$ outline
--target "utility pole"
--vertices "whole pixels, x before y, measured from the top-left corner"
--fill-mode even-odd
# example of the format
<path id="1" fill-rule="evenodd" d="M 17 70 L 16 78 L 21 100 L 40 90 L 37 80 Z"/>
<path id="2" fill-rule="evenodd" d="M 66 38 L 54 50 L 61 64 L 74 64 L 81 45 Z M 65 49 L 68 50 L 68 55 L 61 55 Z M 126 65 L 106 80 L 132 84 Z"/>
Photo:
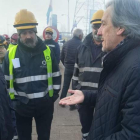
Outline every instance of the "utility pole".
<path id="1" fill-rule="evenodd" d="M 93 1 L 93 11 L 94 9 L 94 0 Z"/>
<path id="2" fill-rule="evenodd" d="M 70 24 L 69 11 L 69 0 L 68 1 L 68 32 L 70 32 Z"/>
<path id="3" fill-rule="evenodd" d="M 82 15 L 80 15 L 80 12 L 82 8 L 83 8 L 86 3 L 85 0 L 83 3 L 83 0 L 79 1 L 81 0 L 76 0 L 75 8 L 73 22 L 73 26 L 71 31 L 73 31 L 74 28 L 77 27 L 78 23 L 85 17 Z"/>
<path id="4" fill-rule="evenodd" d="M 87 11 L 86 15 L 87 13 L 86 20 L 86 36 L 88 34 L 88 30 L 89 20 L 89 2 L 91 1 L 87 0 Z"/>
<path id="5" fill-rule="evenodd" d="M 104 1 L 104 10 L 105 8 L 105 0 Z"/>

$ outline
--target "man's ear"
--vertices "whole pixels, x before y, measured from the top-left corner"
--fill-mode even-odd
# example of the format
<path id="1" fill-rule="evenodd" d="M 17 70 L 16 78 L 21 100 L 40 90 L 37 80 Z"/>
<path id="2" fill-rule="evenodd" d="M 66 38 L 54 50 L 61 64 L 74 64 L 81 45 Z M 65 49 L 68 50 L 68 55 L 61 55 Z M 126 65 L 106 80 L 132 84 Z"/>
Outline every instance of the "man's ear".
<path id="1" fill-rule="evenodd" d="M 118 36 L 124 34 L 122 33 L 126 30 L 124 28 L 120 28 L 120 26 L 117 30 L 117 34 Z"/>

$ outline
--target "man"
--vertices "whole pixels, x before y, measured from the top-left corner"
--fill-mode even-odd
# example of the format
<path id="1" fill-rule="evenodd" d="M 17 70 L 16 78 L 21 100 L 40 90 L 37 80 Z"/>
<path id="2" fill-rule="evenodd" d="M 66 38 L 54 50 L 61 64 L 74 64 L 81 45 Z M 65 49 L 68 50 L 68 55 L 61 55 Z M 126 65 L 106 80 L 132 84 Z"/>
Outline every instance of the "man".
<path id="1" fill-rule="evenodd" d="M 80 47 L 78 46 L 82 44 L 83 32 L 81 29 L 76 29 L 73 34 L 73 38 L 65 43 L 62 50 L 61 55 L 61 61 L 65 67 L 64 78 L 63 88 L 62 91 L 60 99 L 64 98 L 65 97 L 66 97 L 68 89 L 70 85 L 71 80 L 73 75 L 75 60 L 75 55 L 76 57 L 77 48 Z M 76 109 L 75 108 L 75 106 L 70 106 L 70 110 Z"/>
<path id="2" fill-rule="evenodd" d="M 53 40 L 53 32 L 52 28 L 48 27 L 47 29 L 46 27 L 45 38 L 45 44 L 49 46 L 51 49 L 51 51 L 52 49 L 56 57 L 57 62 L 59 65 L 60 59 L 60 48 L 58 43 Z"/>
<path id="3" fill-rule="evenodd" d="M 9 93 L 12 100 L 13 100 L 16 111 L 16 118 L 17 124 L 18 136 L 20 140 L 31 140 L 32 126 L 32 118 L 34 117 L 36 122 L 36 126 L 38 135 L 38 140 L 49 140 L 50 135 L 51 123 L 53 118 L 54 104 L 55 101 L 58 97 L 58 93 L 60 89 L 61 78 L 59 69 L 54 55 L 51 51 L 48 46 L 45 46 L 42 40 L 36 35 L 37 31 L 36 25 L 38 24 L 32 12 L 31 12 L 24 9 L 19 11 L 16 15 L 14 25 L 15 29 L 16 28 L 19 35 L 18 46 L 11 48 L 5 58 L 4 63 L 4 68 L 5 76 L 7 80 L 9 89 Z"/>
<path id="4" fill-rule="evenodd" d="M 14 135 L 14 128 L 12 122 L 12 117 L 11 112 L 12 110 L 10 102 L 10 98 L 6 89 L 6 83 L 3 72 L 2 71 L 0 67 L 0 140 L 12 140 L 12 139 Z"/>
<path id="5" fill-rule="evenodd" d="M 15 33 L 11 36 L 11 42 L 8 47 L 8 50 L 16 45 L 17 45 L 18 41 L 18 35 L 19 34 Z"/>
<path id="6" fill-rule="evenodd" d="M 74 69 L 74 72 L 72 80 L 72 89 L 77 90 L 96 90 L 97 92 L 100 74 L 102 70 L 102 68 L 101 63 L 103 54 L 100 52 L 102 52 L 102 48 L 101 41 L 102 43 L 101 36 L 99 35 L 97 35 L 98 30 L 101 25 L 101 19 L 103 15 L 104 11 L 102 10 L 98 10 L 93 16 L 91 21 L 92 27 L 92 33 L 91 33 L 88 35 L 86 37 L 82 45 L 78 48 L 76 61 Z M 92 106 L 80 104 L 78 105 L 78 109 L 80 120 L 82 127 L 82 132 L 83 140 L 86 140 L 87 136 L 88 136 L 91 125 L 93 118 L 94 106 L 90 107 Z"/>
<path id="7" fill-rule="evenodd" d="M 7 50 L 6 51 L 7 43 L 4 37 L 0 35 L 0 68 L 2 68 L 4 58 L 6 54 Z M 10 112 L 12 115 L 8 117 L 12 117 L 12 121 L 14 129 L 14 136 L 12 140 L 18 140 L 17 132 L 16 125 L 15 112 L 16 111 L 12 110 Z M 12 103 L 10 99 L 9 102 L 11 105 L 12 107 Z M 2 76 L 3 76 L 3 72 L 2 74 L 0 74 Z"/>
<path id="8" fill-rule="evenodd" d="M 102 50 L 107 53 L 103 60 L 103 69 L 101 73 L 100 81 L 99 83 L 98 94 L 94 93 L 94 91 L 68 91 L 71 93 L 75 93 L 74 95 L 62 100 L 59 104 L 68 104 L 83 103 L 87 104 L 96 105 L 94 117 L 88 138 L 88 140 L 139 140 L 140 138 L 140 91 L 140 54 L 139 56 L 140 48 L 140 30 L 139 32 L 140 24 L 140 11 L 139 9 L 140 5 L 140 1 L 136 0 L 131 1 L 129 0 L 114 0 L 108 3 L 106 11 L 102 19 L 102 25 L 98 31 L 98 35 L 102 35 L 103 41 L 103 46 Z"/>
<path id="9" fill-rule="evenodd" d="M 4 37 L 0 35 L 0 66 L 2 69 L 3 60 L 7 51 L 6 50 L 6 42 Z"/>

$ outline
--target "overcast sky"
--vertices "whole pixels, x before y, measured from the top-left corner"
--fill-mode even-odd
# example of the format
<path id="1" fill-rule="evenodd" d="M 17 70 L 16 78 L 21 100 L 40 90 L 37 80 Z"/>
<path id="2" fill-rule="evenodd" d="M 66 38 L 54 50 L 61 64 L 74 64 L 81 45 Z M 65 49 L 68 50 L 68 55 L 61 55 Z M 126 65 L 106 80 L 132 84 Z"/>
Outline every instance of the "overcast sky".
<path id="1" fill-rule="evenodd" d="M 39 24 L 37 28 L 38 28 L 38 34 L 41 35 L 43 31 L 43 29 L 47 26 L 46 21 L 46 15 L 48 8 L 50 0 L 0 0 L 0 33 L 1 35 L 5 33 L 9 35 L 17 31 L 13 28 L 14 19 L 17 12 L 21 9 L 27 9 L 32 12 L 33 12 Z M 61 30 L 62 30 L 62 28 L 67 30 L 67 16 L 66 16 L 68 12 L 67 11 L 67 0 L 53 0 L 53 13 L 58 15 L 58 29 Z M 72 27 L 72 25 L 74 13 L 75 8 L 76 0 L 70 0 L 70 30 Z M 85 12 L 85 8 L 81 9 L 80 14 L 84 14 Z M 84 23 L 80 23 L 78 27 L 82 28 L 82 27 Z M 99 0 L 97 1 L 101 1 L 103 0 Z M 110 0 L 106 0 L 106 2 L 108 1 Z M 63 15 L 64 14 L 66 15 Z"/>

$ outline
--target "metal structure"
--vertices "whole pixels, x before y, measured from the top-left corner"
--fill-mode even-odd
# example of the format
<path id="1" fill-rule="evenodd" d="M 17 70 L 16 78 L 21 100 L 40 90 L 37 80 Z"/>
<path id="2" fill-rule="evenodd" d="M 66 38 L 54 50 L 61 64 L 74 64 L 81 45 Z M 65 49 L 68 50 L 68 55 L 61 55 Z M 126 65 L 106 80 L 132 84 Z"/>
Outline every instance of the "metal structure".
<path id="1" fill-rule="evenodd" d="M 78 23 L 85 17 L 79 13 L 81 13 L 81 11 L 86 3 L 86 0 L 76 0 L 75 10 L 74 15 L 73 22 L 73 26 L 71 30 L 71 33 L 76 26 L 77 28 Z"/>
<path id="2" fill-rule="evenodd" d="M 90 26 L 89 26 L 91 18 L 91 16 L 90 15 L 94 13 L 96 11 L 100 9 L 104 9 L 105 7 L 105 0 L 76 0 L 76 4 L 75 9 L 73 21 L 73 26 L 72 30 L 75 28 L 73 27 L 77 27 L 77 25 L 81 22 L 83 22 L 85 26 L 84 26 L 83 30 L 85 35 L 87 35 L 88 34 L 90 30 L 89 31 Z"/>

